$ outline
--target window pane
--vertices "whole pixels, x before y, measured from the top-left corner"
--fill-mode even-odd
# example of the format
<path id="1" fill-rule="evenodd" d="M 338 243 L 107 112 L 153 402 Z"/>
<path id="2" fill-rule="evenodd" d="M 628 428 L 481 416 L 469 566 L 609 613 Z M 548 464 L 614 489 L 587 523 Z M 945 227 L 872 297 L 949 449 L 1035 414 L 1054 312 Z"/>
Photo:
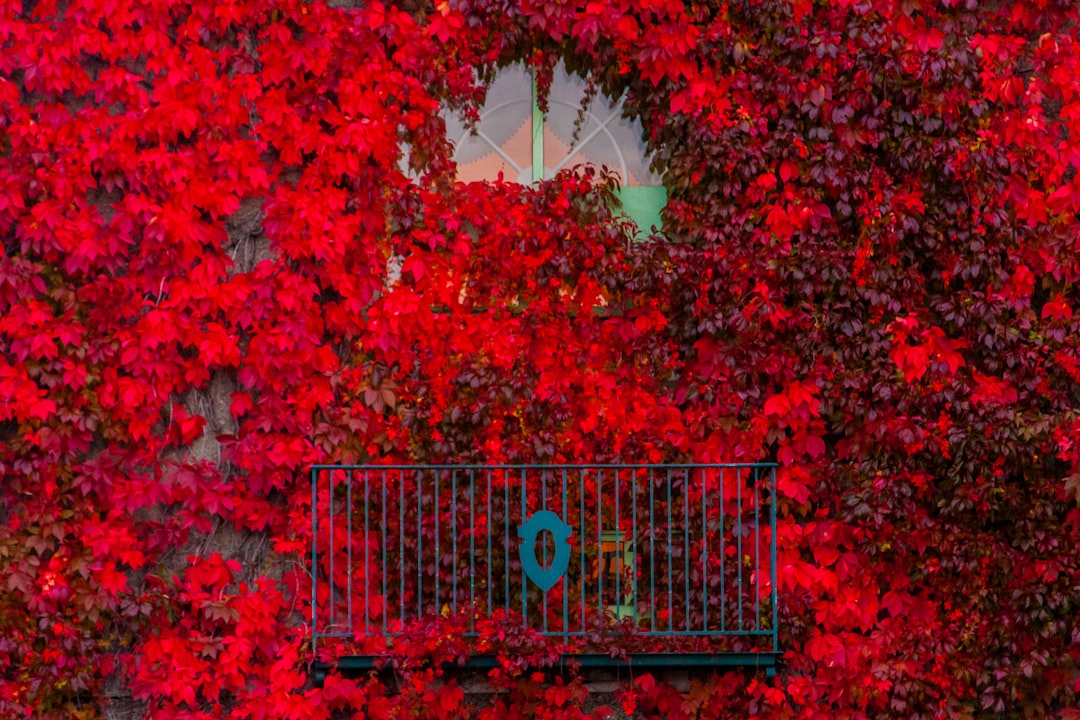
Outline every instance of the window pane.
<path id="1" fill-rule="evenodd" d="M 496 179 L 501 171 L 506 180 L 526 183 L 531 181 L 531 120 L 532 116 L 531 77 L 522 66 L 511 66 L 500 71 L 488 91 L 486 101 L 480 112 L 480 121 L 477 126 L 477 134 L 473 135 L 457 117 L 450 115 L 446 118 L 448 138 L 455 143 L 455 159 L 458 164 L 458 179 L 465 182 Z"/>
<path id="2" fill-rule="evenodd" d="M 597 167 L 605 166 L 617 173 L 622 185 L 661 185 L 661 179 L 649 171 L 645 145 L 643 141 L 640 123 L 626 119 L 622 114 L 622 103 L 600 95 L 593 97 L 575 137 L 575 124 L 579 118 L 586 88 L 585 79 L 567 73 L 564 66 L 560 65 L 555 72 L 549 100 L 549 112 L 545 118 L 544 137 L 544 161 L 546 178 L 563 169 L 571 168 L 579 164 L 591 164 Z"/>

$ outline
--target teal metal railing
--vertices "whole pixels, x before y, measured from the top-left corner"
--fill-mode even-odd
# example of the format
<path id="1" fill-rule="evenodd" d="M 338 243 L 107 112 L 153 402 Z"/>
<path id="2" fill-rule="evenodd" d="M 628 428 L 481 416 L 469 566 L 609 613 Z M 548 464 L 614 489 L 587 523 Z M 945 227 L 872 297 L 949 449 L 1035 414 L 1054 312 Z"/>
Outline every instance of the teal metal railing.
<path id="1" fill-rule="evenodd" d="M 680 465 L 321 465 L 312 467 L 312 630 L 315 647 L 328 641 L 388 641 L 418 622 L 452 620 L 465 636 L 479 635 L 486 620 L 515 621 L 546 636 L 592 642 L 613 635 L 641 639 L 652 652 L 664 647 L 663 638 L 703 639 L 694 647 L 707 653 L 743 652 L 770 666 L 778 650 L 776 559 L 776 469 L 772 464 L 684 464 Z M 772 654 L 767 664 L 758 653 Z"/>

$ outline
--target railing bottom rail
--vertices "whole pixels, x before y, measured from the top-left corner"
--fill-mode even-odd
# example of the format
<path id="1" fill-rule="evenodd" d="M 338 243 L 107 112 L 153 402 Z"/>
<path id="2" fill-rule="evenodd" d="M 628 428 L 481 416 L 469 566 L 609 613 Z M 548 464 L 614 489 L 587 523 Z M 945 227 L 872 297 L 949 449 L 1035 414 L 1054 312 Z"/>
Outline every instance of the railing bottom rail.
<path id="1" fill-rule="evenodd" d="M 617 657 L 596 653 L 562 655 L 555 664 L 547 668 L 535 668 L 561 672 L 577 668 L 588 669 L 625 669 L 647 671 L 671 669 L 734 669 L 765 670 L 767 677 L 774 677 L 779 658 L 779 653 L 763 651 L 757 652 L 696 653 L 641 653 Z M 386 656 L 364 655 L 347 655 L 339 658 L 336 663 L 317 662 L 313 666 L 315 683 L 320 686 L 329 672 L 336 669 L 341 675 L 350 676 L 393 667 L 392 658 Z M 500 666 L 499 658 L 493 655 L 476 655 L 468 658 L 462 663 L 450 662 L 444 664 L 447 669 L 462 668 L 476 670 L 491 670 Z"/>

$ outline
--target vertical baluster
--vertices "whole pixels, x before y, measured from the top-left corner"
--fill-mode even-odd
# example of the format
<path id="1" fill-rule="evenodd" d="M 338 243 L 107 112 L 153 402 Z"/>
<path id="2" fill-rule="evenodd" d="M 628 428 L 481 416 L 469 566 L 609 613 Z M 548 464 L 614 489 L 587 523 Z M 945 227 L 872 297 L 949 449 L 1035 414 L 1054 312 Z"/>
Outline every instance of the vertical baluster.
<path id="1" fill-rule="evenodd" d="M 369 559 L 372 555 L 372 544 L 370 544 L 370 536 L 367 526 L 367 520 L 370 510 L 368 492 L 368 473 L 365 469 L 364 474 L 364 637 L 369 634 L 368 624 L 372 615 L 372 606 L 369 599 L 372 594 L 372 570 L 369 566 Z M 352 581 L 349 580 L 349 597 L 352 597 Z M 348 528 L 352 529 L 352 523 L 350 519 Z M 352 501 L 349 501 L 349 508 L 352 509 Z M 352 623 L 348 623 L 351 631 Z M 351 559 L 348 566 L 352 567 Z M 352 482 L 348 486 L 352 488 Z"/>
<path id="2" fill-rule="evenodd" d="M 399 469 L 399 540 L 400 594 L 399 601 L 401 608 L 401 622 L 403 631 L 406 620 L 405 585 L 405 538 L 404 534 L 405 518 L 405 490 L 404 469 Z"/>
<path id="3" fill-rule="evenodd" d="M 548 611 L 546 599 L 547 595 L 545 591 L 542 595 L 542 632 L 547 635 L 548 627 L 547 617 Z M 546 498 L 547 468 L 541 469 L 541 485 L 542 505 L 541 509 L 546 511 Z M 548 565 L 547 556 L 547 545 L 546 536 L 541 539 L 543 562 L 545 569 Z"/>
<path id="4" fill-rule="evenodd" d="M 470 550 L 469 560 L 470 572 L 469 576 L 470 586 L 470 631 L 475 631 L 475 608 L 476 604 L 475 597 L 475 543 L 476 525 L 474 492 L 475 488 L 475 468 L 469 468 L 469 505 L 470 509 L 469 524 Z"/>
<path id="5" fill-rule="evenodd" d="M 684 601 L 686 617 L 685 619 L 686 631 L 690 632 L 691 628 L 690 585 L 691 562 L 690 557 L 690 536 L 691 532 L 689 522 L 690 486 L 692 474 L 691 469 L 686 469 L 683 476 L 684 488 L 683 498 L 684 510 L 684 524 L 683 528 L 684 540 L 684 580 L 685 590 Z"/>
<path id="6" fill-rule="evenodd" d="M 649 505 L 650 569 L 650 632 L 656 632 L 656 599 L 655 586 L 656 570 L 655 537 L 656 532 L 655 521 L 655 505 L 654 490 L 655 478 L 654 469 L 649 467 Z"/>
<path id="7" fill-rule="evenodd" d="M 596 469 L 597 487 L 597 549 L 598 571 L 598 612 L 601 619 L 603 618 L 604 599 L 603 596 L 603 579 L 604 565 L 602 535 L 602 499 L 601 495 L 602 475 L 603 471 L 601 467 Z"/>
<path id="8" fill-rule="evenodd" d="M 487 515 L 484 529 L 487 531 L 487 613 L 490 618 L 491 612 L 491 468 L 487 467 L 484 471 L 484 476 L 487 486 L 487 502 L 484 506 L 487 511 Z"/>
<path id="9" fill-rule="evenodd" d="M 743 632 L 743 605 L 742 532 L 742 524 L 743 520 L 741 512 L 742 489 L 741 470 L 741 466 L 736 468 L 737 475 L 736 484 L 736 498 L 737 502 L 736 517 L 737 565 L 737 594 L 738 630 Z"/>
<path id="10" fill-rule="evenodd" d="M 346 603 L 347 615 L 346 629 L 348 633 L 353 633 L 352 593 L 352 573 L 353 563 L 352 556 L 353 534 L 352 509 L 352 469 L 346 471 L 346 514 L 347 518 L 345 536 L 347 545 L 346 550 L 347 561 L 346 578 L 346 585 L 347 599 Z"/>
<path id="11" fill-rule="evenodd" d="M 631 569 L 632 595 L 632 616 L 633 626 L 636 631 L 638 624 L 638 604 L 637 581 L 638 547 L 638 522 L 636 478 L 637 468 L 631 468 L 632 519 L 632 528 L 633 540 L 632 544 L 633 552 L 632 551 L 633 564 Z"/>
<path id="12" fill-rule="evenodd" d="M 586 528 L 585 507 L 586 485 L 585 481 L 586 471 L 583 467 L 580 471 L 580 521 L 579 528 L 581 548 L 581 576 L 580 580 L 581 590 L 580 598 L 581 608 L 582 636 L 586 634 L 586 565 Z"/>
<path id="13" fill-rule="evenodd" d="M 353 633 L 353 615 L 352 608 L 353 584 L 352 575 L 353 563 L 352 556 L 353 534 L 352 507 L 352 469 L 346 471 L 346 528 L 345 533 L 347 562 L 346 577 L 346 588 L 347 598 L 346 605 L 347 613 L 346 632 Z"/>
<path id="14" fill-rule="evenodd" d="M 708 547 L 707 524 L 707 487 L 708 481 L 706 469 L 701 467 L 701 491 L 702 539 L 702 577 L 703 599 L 703 619 L 702 628 L 703 632 L 708 632 Z"/>
<path id="15" fill-rule="evenodd" d="M 721 632 L 726 632 L 726 556 L 725 545 L 726 525 L 724 505 L 725 468 L 721 467 L 720 472 L 719 497 L 720 529 L 720 558 L 721 562 L 720 573 L 720 582 Z"/>
<path id="16" fill-rule="evenodd" d="M 337 625 L 337 600 L 334 596 L 334 585 L 337 581 L 335 580 L 334 563 L 334 556 L 337 549 L 334 543 L 334 478 L 335 472 L 331 469 L 327 475 L 330 485 L 330 509 L 329 528 L 330 536 L 327 548 L 330 554 L 330 631 L 334 632 Z"/>
<path id="17" fill-rule="evenodd" d="M 776 494 L 776 468 L 772 467 L 770 471 L 770 541 L 771 567 L 770 571 L 771 579 L 771 598 L 773 615 L 772 626 L 773 652 L 778 652 L 779 635 L 778 630 L 778 599 L 777 576 L 777 544 L 776 527 L 777 523 L 776 512 L 777 499 Z"/>
<path id="18" fill-rule="evenodd" d="M 527 483 L 526 468 L 521 468 L 521 486 L 522 508 L 521 521 L 523 525 L 526 522 L 527 514 Z M 527 626 L 527 595 L 528 587 L 524 564 L 522 561 L 522 597 L 523 619 L 525 625 Z M 535 548 L 531 549 L 534 553 Z"/>
<path id="19" fill-rule="evenodd" d="M 761 628 L 760 607 L 761 573 L 760 556 L 760 528 L 759 507 L 760 489 L 758 484 L 759 480 L 759 468 L 755 465 L 754 470 L 754 530 L 755 552 L 754 572 L 755 618 L 755 632 L 759 632 Z"/>
<path id="20" fill-rule="evenodd" d="M 334 535 L 334 504 L 333 500 L 334 490 L 334 480 L 335 472 L 332 468 L 328 473 L 329 487 L 329 517 L 328 521 L 329 539 L 328 545 L 329 555 L 329 580 L 330 600 L 329 604 L 330 608 L 329 619 L 332 632 L 336 624 L 336 614 L 334 557 L 335 552 Z"/>
<path id="21" fill-rule="evenodd" d="M 504 602 L 506 611 L 509 612 L 510 608 L 510 506 L 509 483 L 509 471 L 503 468 L 504 491 L 505 495 L 504 502 L 504 521 L 505 525 L 504 542 L 504 569 L 505 593 Z"/>
<path id="22" fill-rule="evenodd" d="M 347 470 L 346 475 L 345 498 L 346 528 L 346 591 L 349 595 L 346 599 L 346 611 L 348 618 L 346 625 L 347 630 L 352 634 L 352 542 L 353 538 L 352 523 L 352 470 Z M 364 635 L 367 635 L 367 627 L 364 627 Z M 368 595 L 365 593 L 365 601 Z"/>
<path id="23" fill-rule="evenodd" d="M 416 591 L 417 595 L 418 608 L 417 621 L 423 616 L 422 600 L 422 590 L 423 586 L 422 577 L 423 572 L 422 551 L 422 535 L 423 531 L 422 516 L 422 487 L 423 471 L 419 469 L 416 472 L 416 483 L 417 505 L 418 514 L 417 521 L 417 574 L 418 582 Z"/>
<path id="24" fill-rule="evenodd" d="M 439 491 L 440 469 L 435 467 L 434 474 L 434 584 L 435 598 L 434 612 L 437 617 L 441 612 L 441 605 L 439 588 L 440 582 L 440 569 L 441 565 L 440 556 L 440 528 L 439 524 L 441 511 L 439 500 Z"/>
<path id="25" fill-rule="evenodd" d="M 669 632 L 673 632 L 673 597 L 674 593 L 673 578 L 672 527 L 671 529 L 672 517 L 671 511 L 672 499 L 672 479 L 671 470 L 669 467 L 666 472 L 667 496 L 666 494 L 667 516 L 667 543 L 666 547 L 667 557 L 668 579 L 669 623 Z"/>
<path id="26" fill-rule="evenodd" d="M 451 471 L 451 525 L 452 547 L 452 592 L 451 605 L 452 613 L 456 618 L 457 610 L 457 578 L 458 576 L 456 564 L 457 560 L 457 543 L 458 531 L 456 513 L 456 507 L 458 502 L 456 476 L 457 472 L 456 468 Z"/>
<path id="27" fill-rule="evenodd" d="M 380 562 L 382 569 L 382 634 L 387 635 L 387 615 L 389 615 L 390 605 L 390 598 L 387 592 L 387 575 L 389 574 L 387 564 L 387 471 L 383 469 L 382 474 L 382 559 Z"/>
<path id="28" fill-rule="evenodd" d="M 567 572 L 563 577 L 563 597 L 564 601 L 562 626 L 563 630 L 564 640 L 569 636 L 569 612 L 568 608 L 569 594 L 569 562 Z M 563 507 L 562 512 L 563 520 L 568 526 L 569 522 L 567 493 L 568 495 L 567 474 L 567 468 L 563 465 L 562 472 L 562 491 Z"/>
<path id="29" fill-rule="evenodd" d="M 488 596 L 486 610 L 488 617 L 490 617 L 493 609 L 492 566 L 492 519 L 493 515 L 492 511 L 491 468 L 485 468 L 486 490 L 486 521 L 487 549 L 487 588 Z"/>
<path id="30" fill-rule="evenodd" d="M 615 468 L 614 475 L 615 499 L 615 555 L 613 565 L 616 571 L 615 603 L 617 623 L 621 621 L 621 558 L 620 554 L 621 536 L 619 482 L 620 478 L 619 468 Z"/>
<path id="31" fill-rule="evenodd" d="M 312 602 L 311 619 L 313 652 L 316 648 L 318 636 L 317 616 L 318 552 L 318 524 L 317 520 L 318 514 L 317 495 L 318 469 L 312 468 L 311 475 L 312 501 L 311 505 L 312 521 L 312 549 L 311 556 Z"/>

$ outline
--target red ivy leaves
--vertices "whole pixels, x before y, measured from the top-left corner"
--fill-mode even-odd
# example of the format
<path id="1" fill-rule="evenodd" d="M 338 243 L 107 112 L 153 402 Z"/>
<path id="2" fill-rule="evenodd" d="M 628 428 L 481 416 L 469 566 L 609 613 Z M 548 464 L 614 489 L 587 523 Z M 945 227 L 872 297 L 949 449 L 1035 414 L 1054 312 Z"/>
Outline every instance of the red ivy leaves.
<path id="1" fill-rule="evenodd" d="M 934 326 L 920 330 L 918 320 L 910 316 L 906 318 L 898 318 L 890 327 L 894 337 L 889 355 L 903 374 L 906 382 L 910 383 L 923 377 L 932 363 L 948 375 L 955 375 L 959 368 L 965 365 L 963 355 L 959 351 L 968 345 L 966 339 L 950 340 L 941 328 Z"/>
<path id="2" fill-rule="evenodd" d="M 302 644 L 306 589 L 254 559 L 244 568 L 209 552 L 178 558 L 237 530 L 289 554 L 306 547 L 310 498 L 303 469 L 314 460 L 779 460 L 781 625 L 787 668 L 775 684 L 728 675 L 681 698 L 661 684 L 636 683 L 624 702 L 665 716 L 743 714 L 957 715 L 1004 707 L 1046 716 L 1075 702 L 1075 539 L 1077 328 L 1078 62 L 1075 7 L 1060 3 L 970 9 L 953 3 L 732 3 L 719 10 L 678 2 L 440 3 L 419 13 L 374 2 L 358 9 L 303 2 L 145 3 L 37 2 L 0 18 L 0 515 L 0 715 L 62 717 L 103 711 L 102 686 L 120 659 L 130 686 L 157 717 L 314 717 L 361 706 L 372 716 L 468 714 L 457 688 L 419 671 L 408 693 L 331 678 L 322 692 L 305 687 Z M 439 107 L 470 107 L 496 63 L 522 57 L 542 66 L 566 56 L 642 119 L 670 194 L 665 244 L 628 244 L 593 177 L 565 175 L 542 186 L 454 185 Z M 521 677 L 487 715 L 581 716 L 583 686 Z"/>

